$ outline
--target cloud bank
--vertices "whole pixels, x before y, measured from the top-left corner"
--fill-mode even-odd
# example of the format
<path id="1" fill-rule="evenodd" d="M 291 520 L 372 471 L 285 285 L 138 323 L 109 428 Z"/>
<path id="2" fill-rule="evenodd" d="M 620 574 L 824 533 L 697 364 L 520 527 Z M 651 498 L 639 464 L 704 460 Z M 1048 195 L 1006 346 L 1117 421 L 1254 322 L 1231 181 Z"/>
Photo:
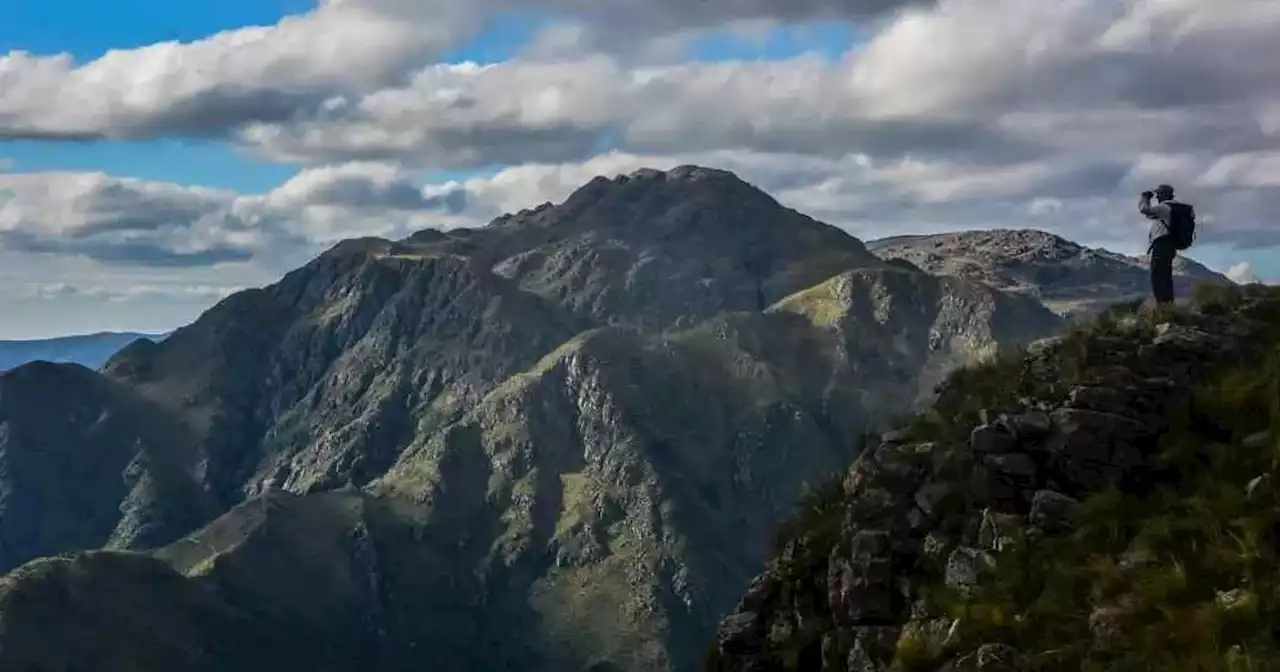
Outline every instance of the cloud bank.
<path id="1" fill-rule="evenodd" d="M 255 263 L 273 272 L 345 236 L 405 234 L 427 226 L 476 226 L 499 214 L 561 197 L 594 175 L 697 162 L 727 168 L 771 191 L 785 203 L 865 237 L 990 226 L 1037 226 L 1088 244 L 1139 247 L 1145 224 L 1135 211 L 1136 192 L 1169 181 L 1201 211 L 1202 242 L 1240 277 L 1279 277 L 1280 269 L 1263 257 L 1232 257 L 1280 246 L 1280 4 L 1271 0 L 947 0 L 912 2 L 893 0 L 662 0 L 640 3 L 552 0 L 533 12 L 513 0 L 323 0 L 315 9 L 271 25 L 230 30 L 199 41 L 113 51 L 83 63 L 65 54 L 0 54 L 0 138 L 62 142 L 101 138 L 216 138 L 241 151 L 300 166 L 293 179 L 257 194 L 96 174 L 0 172 L 0 249 L 34 258 L 75 257 L 109 268 L 204 269 Z M 833 59 L 816 51 L 778 59 L 700 60 L 691 57 L 705 40 L 730 34 L 746 41 L 782 26 L 816 21 L 845 25 L 866 38 Z M 440 62 L 444 55 L 483 33 L 491 19 L 522 12 L 542 28 L 512 59 L 490 64 Z M 443 170 L 472 171 L 453 180 L 431 177 Z"/>

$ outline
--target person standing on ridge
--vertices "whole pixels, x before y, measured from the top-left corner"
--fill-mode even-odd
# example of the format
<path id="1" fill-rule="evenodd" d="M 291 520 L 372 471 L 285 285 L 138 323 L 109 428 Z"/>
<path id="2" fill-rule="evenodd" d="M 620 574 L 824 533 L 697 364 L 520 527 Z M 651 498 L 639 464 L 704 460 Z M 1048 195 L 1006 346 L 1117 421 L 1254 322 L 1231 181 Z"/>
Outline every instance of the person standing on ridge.
<path id="1" fill-rule="evenodd" d="M 1178 251 L 1190 248 L 1195 236 L 1195 212 L 1193 206 L 1175 199 L 1173 186 L 1162 184 L 1153 191 L 1143 191 L 1138 210 L 1152 221 L 1149 233 L 1149 247 L 1150 271 L 1153 296 L 1157 304 L 1168 304 L 1174 302 L 1173 263 Z M 1150 202 L 1154 196 L 1158 202 L 1154 205 Z"/>

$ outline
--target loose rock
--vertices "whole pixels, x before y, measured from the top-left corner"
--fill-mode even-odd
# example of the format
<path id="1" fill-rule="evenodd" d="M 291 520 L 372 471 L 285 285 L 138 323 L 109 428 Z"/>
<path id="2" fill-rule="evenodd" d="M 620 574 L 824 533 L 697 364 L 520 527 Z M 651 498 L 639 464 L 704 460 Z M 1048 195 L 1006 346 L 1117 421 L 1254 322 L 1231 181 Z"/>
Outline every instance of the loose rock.
<path id="1" fill-rule="evenodd" d="M 1039 490 L 1033 497 L 1029 521 L 1034 526 L 1048 533 L 1060 533 L 1071 529 L 1073 523 L 1072 518 L 1074 507 L 1078 504 L 1078 500 L 1053 490 Z"/>
<path id="2" fill-rule="evenodd" d="M 958 547 L 949 556 L 945 572 L 945 584 L 953 588 L 964 589 L 977 585 L 982 572 L 995 567 L 995 560 L 990 554 L 979 549 L 964 547 Z"/>

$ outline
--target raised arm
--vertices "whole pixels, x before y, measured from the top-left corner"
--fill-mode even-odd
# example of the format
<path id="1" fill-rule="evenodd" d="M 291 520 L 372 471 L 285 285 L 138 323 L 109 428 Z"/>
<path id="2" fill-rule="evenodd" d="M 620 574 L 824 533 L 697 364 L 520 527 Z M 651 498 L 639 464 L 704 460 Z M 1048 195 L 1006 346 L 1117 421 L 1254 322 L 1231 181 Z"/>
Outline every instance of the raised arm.
<path id="1" fill-rule="evenodd" d="M 1151 204 L 1152 196 L 1151 192 L 1144 192 L 1140 198 L 1138 210 L 1150 219 L 1157 220 L 1161 219 L 1168 206 L 1162 203 L 1158 203 L 1154 205 Z"/>

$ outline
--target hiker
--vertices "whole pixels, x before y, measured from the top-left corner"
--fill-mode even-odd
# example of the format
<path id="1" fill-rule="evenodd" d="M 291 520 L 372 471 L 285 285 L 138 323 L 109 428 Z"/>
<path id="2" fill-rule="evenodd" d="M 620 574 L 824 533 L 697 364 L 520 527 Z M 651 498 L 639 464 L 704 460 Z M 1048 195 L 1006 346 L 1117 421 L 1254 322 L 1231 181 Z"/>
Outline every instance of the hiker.
<path id="1" fill-rule="evenodd" d="M 1188 249 L 1194 240 L 1195 213 L 1191 205 L 1176 200 L 1173 187 L 1167 184 L 1161 184 L 1154 191 L 1143 191 L 1138 210 L 1152 220 L 1149 232 L 1149 253 L 1152 291 L 1156 304 L 1168 304 L 1174 301 L 1173 263 L 1178 251 Z M 1158 201 L 1155 205 L 1150 204 L 1153 197 Z"/>

